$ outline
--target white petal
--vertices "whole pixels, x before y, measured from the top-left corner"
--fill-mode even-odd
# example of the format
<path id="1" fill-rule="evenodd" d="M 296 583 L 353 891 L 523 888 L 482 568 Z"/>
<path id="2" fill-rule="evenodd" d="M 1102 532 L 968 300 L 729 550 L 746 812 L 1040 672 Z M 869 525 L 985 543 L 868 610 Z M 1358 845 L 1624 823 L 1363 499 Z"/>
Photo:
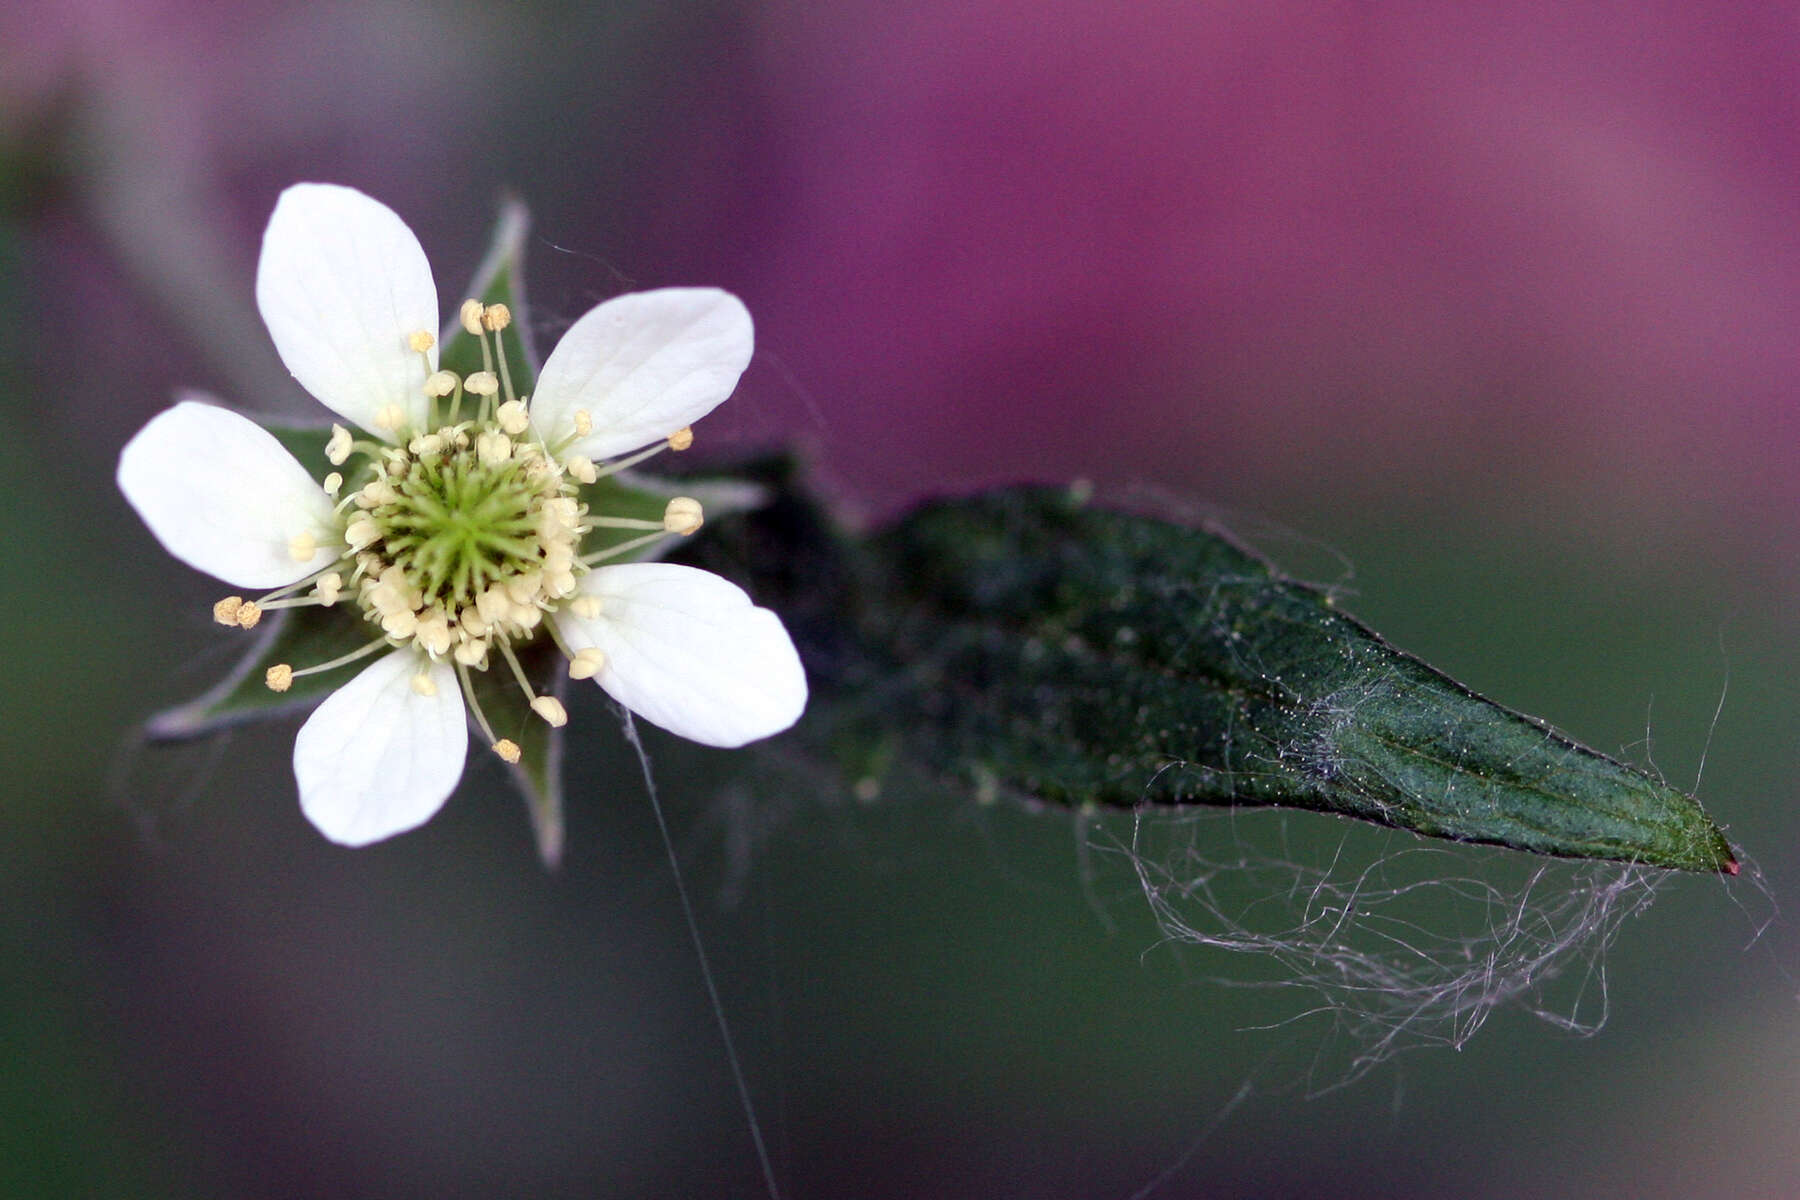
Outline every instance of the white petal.
<path id="1" fill-rule="evenodd" d="M 152 419 L 122 450 L 117 473 L 118 486 L 164 547 L 183 562 L 229 583 L 248 588 L 272 588 L 292 583 L 325 566 L 341 552 L 332 503 L 321 487 L 277 439 L 250 420 L 230 410 L 185 400 Z M 317 547 L 303 562 L 292 557 L 293 538 L 310 535 Z"/>
<path id="2" fill-rule="evenodd" d="M 304 814 L 330 841 L 358 847 L 416 828 L 437 812 L 454 789 L 463 771 L 468 737 L 464 703 L 454 670 L 445 663 L 434 663 L 408 647 L 378 660 L 325 700 L 301 728 L 294 749 L 294 768 Z M 433 695 L 421 695 L 411 680 L 422 671 L 431 679 Z"/>
<path id="3" fill-rule="evenodd" d="M 414 234 L 392 210 L 355 190 L 335 185 L 298 184 L 283 191 L 265 232 L 255 290 L 262 317 L 288 370 L 315 398 L 356 425 L 394 442 L 398 435 L 379 427 L 378 414 L 388 405 L 399 405 L 412 429 L 423 428 L 429 410 L 421 387 L 429 372 L 422 356 L 408 347 L 411 333 L 438 330 L 437 296 L 427 260 Z M 427 353 L 435 370 L 435 348 Z"/>
<path id="4" fill-rule="evenodd" d="M 609 694 L 646 720 L 696 742 L 730 748 L 783 731 L 799 718 L 807 699 L 806 679 L 795 648 L 776 614 L 756 606 L 740 588 L 709 572 L 675 564 L 637 563 L 598 568 L 582 578 L 580 590 L 601 599 L 600 616 L 588 621 L 566 609 L 557 614 L 558 629 L 572 650 L 596 646 L 606 658 L 596 680 Z"/>
<path id="5" fill-rule="evenodd" d="M 574 434 L 576 410 L 587 410 L 593 423 L 593 434 L 575 443 L 573 451 L 599 461 L 649 445 L 702 418 L 730 395 L 751 357 L 754 329 L 748 312 L 735 295 L 713 288 L 673 288 L 623 295 L 599 305 L 576 322 L 553 350 L 539 377 L 531 408 L 538 431 L 552 442 Z"/>

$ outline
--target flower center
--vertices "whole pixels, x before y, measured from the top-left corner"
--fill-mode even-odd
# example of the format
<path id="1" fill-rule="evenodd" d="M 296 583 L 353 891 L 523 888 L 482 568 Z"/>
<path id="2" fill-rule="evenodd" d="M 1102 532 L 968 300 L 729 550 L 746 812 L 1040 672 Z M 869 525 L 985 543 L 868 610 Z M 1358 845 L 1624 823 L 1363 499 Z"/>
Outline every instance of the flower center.
<path id="1" fill-rule="evenodd" d="M 394 638 L 414 638 L 433 655 L 452 652 L 467 665 L 482 665 L 494 637 L 523 637 L 538 626 L 543 612 L 574 592 L 579 566 L 576 555 L 585 512 L 574 483 L 537 442 L 515 441 L 495 423 L 463 423 L 413 438 L 404 449 L 386 449 L 375 459 L 373 476 L 353 498 L 360 513 L 349 524 L 345 537 L 356 554 L 359 601 L 367 617 Z"/>

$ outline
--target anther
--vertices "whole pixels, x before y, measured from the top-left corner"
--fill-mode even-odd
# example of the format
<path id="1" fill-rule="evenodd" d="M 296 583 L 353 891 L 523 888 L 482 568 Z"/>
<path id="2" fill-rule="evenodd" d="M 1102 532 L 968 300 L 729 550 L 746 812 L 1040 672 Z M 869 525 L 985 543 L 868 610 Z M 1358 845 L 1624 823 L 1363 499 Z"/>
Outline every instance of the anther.
<path id="1" fill-rule="evenodd" d="M 701 527 L 703 520 L 703 511 L 698 501 L 691 497 L 679 496 L 669 501 L 664 513 L 663 524 L 665 531 L 685 536 L 690 535 Z"/>
<path id="2" fill-rule="evenodd" d="M 256 602 L 247 600 L 237 607 L 235 614 L 235 621 L 238 626 L 247 630 L 255 627 L 261 619 L 263 609 Z"/>
<path id="3" fill-rule="evenodd" d="M 436 685 L 430 674 L 426 672 L 421 672 L 412 676 L 410 682 L 411 690 L 416 694 L 423 697 L 431 697 L 436 695 L 437 691 Z"/>
<path id="4" fill-rule="evenodd" d="M 415 635 L 426 650 L 433 655 L 440 657 L 450 651 L 454 639 L 445 616 L 434 609 L 431 614 L 418 622 Z"/>
<path id="5" fill-rule="evenodd" d="M 213 617 L 216 623 L 226 626 L 236 625 L 238 613 L 245 602 L 242 597 L 233 595 L 224 598 L 215 603 L 213 607 Z"/>
<path id="6" fill-rule="evenodd" d="M 457 376 L 449 371 L 439 370 L 428 376 L 423 386 L 423 391 L 428 397 L 441 398 L 453 393 L 457 385 Z"/>
<path id="7" fill-rule="evenodd" d="M 381 407 L 374 416 L 373 421 L 376 428 L 388 432 L 398 431 L 406 421 L 406 415 L 404 410 L 400 405 L 391 403 Z"/>
<path id="8" fill-rule="evenodd" d="M 511 456 L 513 446 L 511 440 L 506 434 L 494 431 L 489 431 L 478 436 L 476 443 L 477 456 L 483 464 L 494 465 L 506 462 Z"/>
<path id="9" fill-rule="evenodd" d="M 584 438 L 593 432 L 593 424 L 592 417 L 589 411 L 585 409 L 577 409 L 572 416 L 574 429 L 577 436 Z"/>
<path id="10" fill-rule="evenodd" d="M 488 644 L 484 639 L 477 637 L 461 643 L 454 649 L 453 656 L 458 662 L 471 667 L 480 667 L 486 660 Z"/>
<path id="11" fill-rule="evenodd" d="M 483 304 L 478 300 L 472 298 L 464 301 L 460 308 L 459 317 L 464 330 L 473 335 L 478 336 L 483 332 L 482 319 L 485 310 Z"/>
<path id="12" fill-rule="evenodd" d="M 589 484 L 596 482 L 598 478 L 598 472 L 594 463 L 585 456 L 576 455 L 569 458 L 564 465 L 569 474 L 582 483 Z"/>
<path id="13" fill-rule="evenodd" d="M 431 349 L 437 343 L 434 335 L 428 331 L 420 330 L 410 334 L 408 338 L 408 347 L 415 352 L 423 353 Z"/>
<path id="14" fill-rule="evenodd" d="M 519 746 L 509 739 L 501 739 L 493 743 L 492 748 L 493 752 L 508 764 L 517 764 L 521 758 L 521 751 Z"/>
<path id="15" fill-rule="evenodd" d="M 354 550 L 360 550 L 381 539 L 381 530 L 375 521 L 367 516 L 359 517 L 348 525 L 345 535 L 348 545 Z"/>
<path id="16" fill-rule="evenodd" d="M 322 605 L 329 607 L 335 604 L 339 598 L 343 584 L 342 575 L 334 571 L 320 577 L 315 587 L 315 591 Z"/>
<path id="17" fill-rule="evenodd" d="M 524 405 L 518 401 L 512 400 L 500 405 L 496 414 L 499 425 L 507 433 L 515 436 L 526 432 L 530 424 L 530 418 Z"/>
<path id="18" fill-rule="evenodd" d="M 482 326 L 490 332 L 497 332 L 508 327 L 511 322 L 511 312 L 504 303 L 496 303 L 485 307 L 480 318 Z"/>
<path id="19" fill-rule="evenodd" d="M 589 620 L 597 619 L 600 615 L 602 610 L 602 603 L 599 597 L 591 594 L 583 594 L 572 601 L 570 607 L 576 616 Z"/>
<path id="20" fill-rule="evenodd" d="M 283 663 L 269 667 L 265 673 L 265 684 L 271 690 L 278 693 L 286 692 L 291 687 L 294 676 L 294 671 L 291 665 Z"/>
<path id="21" fill-rule="evenodd" d="M 669 435 L 667 441 L 670 449 L 678 452 L 687 450 L 693 445 L 694 437 L 691 426 L 685 426 Z"/>
<path id="22" fill-rule="evenodd" d="M 464 382 L 465 389 L 472 394 L 485 397 L 495 395 L 499 390 L 499 384 L 496 374 L 486 370 L 470 374 Z"/>
<path id="23" fill-rule="evenodd" d="M 348 459 L 353 447 L 353 440 L 349 431 L 343 425 L 333 424 L 331 436 L 327 443 L 325 452 L 328 460 L 334 466 L 342 465 Z"/>
<path id="24" fill-rule="evenodd" d="M 596 647 L 587 647 L 576 652 L 568 666 L 568 676 L 573 679 L 589 679 L 596 675 L 604 665 L 604 654 Z M 583 599 L 592 599 L 592 597 L 583 597 Z"/>
<path id="25" fill-rule="evenodd" d="M 344 481 L 341 473 L 333 471 L 324 478 L 322 485 L 323 489 L 327 495 L 334 499 L 338 497 Z"/>
<path id="26" fill-rule="evenodd" d="M 563 727 L 567 722 L 567 714 L 565 708 L 554 696 L 540 695 L 531 700 L 531 709 L 553 727 Z"/>
<path id="27" fill-rule="evenodd" d="M 288 544 L 288 553 L 290 558 L 297 563 L 303 563 L 309 561 L 317 551 L 318 547 L 316 536 L 310 532 L 302 532 L 290 538 Z"/>

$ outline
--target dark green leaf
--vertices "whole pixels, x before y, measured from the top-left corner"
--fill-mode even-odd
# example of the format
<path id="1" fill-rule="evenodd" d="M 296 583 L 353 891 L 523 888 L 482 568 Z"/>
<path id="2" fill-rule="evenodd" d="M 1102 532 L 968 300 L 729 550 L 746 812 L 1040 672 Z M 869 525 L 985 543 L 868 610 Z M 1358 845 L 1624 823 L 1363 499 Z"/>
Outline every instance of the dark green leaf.
<path id="1" fill-rule="evenodd" d="M 898 744 L 903 758 L 976 787 L 1069 806 L 1281 805 L 1335 813 L 1435 836 L 1561 856 L 1614 859 L 1683 870 L 1736 871 L 1726 839 L 1693 799 L 1534 720 L 1483 699 L 1338 611 L 1328 593 L 1280 576 L 1268 563 L 1215 533 L 1086 505 L 1065 491 L 1022 489 L 927 505 L 866 542 L 844 538 L 791 489 L 779 504 L 721 530 L 696 551 L 783 613 L 802 645 L 816 694 L 802 731 L 860 771 Z"/>

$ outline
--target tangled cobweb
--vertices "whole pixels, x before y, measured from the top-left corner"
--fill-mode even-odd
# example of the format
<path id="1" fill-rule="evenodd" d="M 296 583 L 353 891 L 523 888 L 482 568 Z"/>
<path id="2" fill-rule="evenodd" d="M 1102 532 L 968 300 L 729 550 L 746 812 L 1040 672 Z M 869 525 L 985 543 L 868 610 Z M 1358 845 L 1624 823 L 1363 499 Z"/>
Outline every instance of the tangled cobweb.
<path id="1" fill-rule="evenodd" d="M 1608 1017 L 1605 953 L 1625 921 L 1649 905 L 1662 872 L 1628 865 L 1547 859 L 1483 847 L 1434 845 L 1408 835 L 1331 822 L 1327 838 L 1290 834 L 1290 818 L 1321 823 L 1320 817 L 1269 810 L 1173 814 L 1147 809 L 1134 816 L 1126 840 L 1095 824 L 1093 848 L 1124 857 L 1133 871 L 1167 945 L 1198 949 L 1203 969 L 1228 986 L 1265 988 L 1296 1001 L 1264 1027 L 1309 1024 L 1324 1027 L 1304 1085 L 1313 1093 L 1348 1084 L 1403 1050 L 1435 1045 L 1462 1047 L 1500 1008 L 1517 1007 L 1571 1034 L 1592 1035 Z"/>

